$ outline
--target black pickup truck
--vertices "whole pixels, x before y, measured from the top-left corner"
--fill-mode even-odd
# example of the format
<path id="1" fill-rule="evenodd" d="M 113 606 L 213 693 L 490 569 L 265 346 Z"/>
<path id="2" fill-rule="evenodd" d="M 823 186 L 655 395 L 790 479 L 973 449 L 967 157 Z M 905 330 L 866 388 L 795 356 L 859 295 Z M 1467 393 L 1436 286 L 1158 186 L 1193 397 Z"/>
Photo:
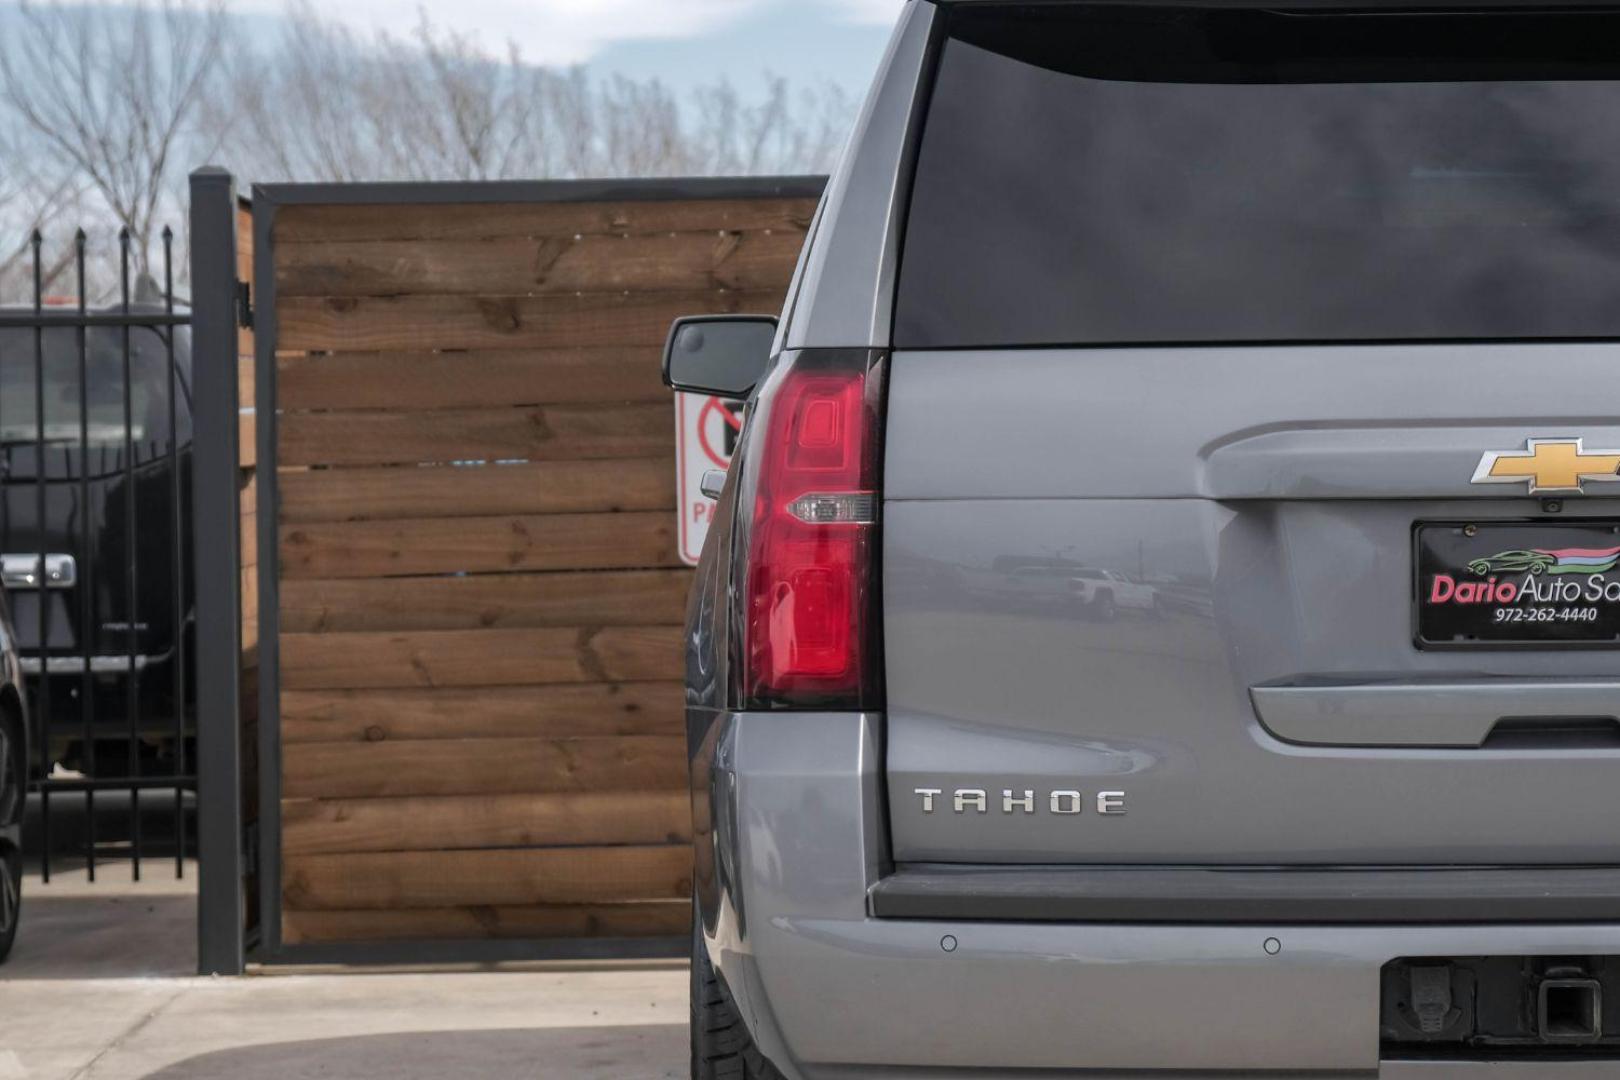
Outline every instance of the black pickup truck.
<path id="1" fill-rule="evenodd" d="M 190 537 L 191 409 L 189 332 L 183 327 L 92 327 L 82 332 L 72 326 L 48 326 L 38 337 L 32 329 L 0 330 L 0 574 L 9 593 L 21 662 L 47 752 L 35 751 L 35 771 L 50 765 L 104 779 L 154 771 L 173 762 L 193 729 L 191 679 L 177 664 L 191 632 L 190 555 L 183 542 Z"/>

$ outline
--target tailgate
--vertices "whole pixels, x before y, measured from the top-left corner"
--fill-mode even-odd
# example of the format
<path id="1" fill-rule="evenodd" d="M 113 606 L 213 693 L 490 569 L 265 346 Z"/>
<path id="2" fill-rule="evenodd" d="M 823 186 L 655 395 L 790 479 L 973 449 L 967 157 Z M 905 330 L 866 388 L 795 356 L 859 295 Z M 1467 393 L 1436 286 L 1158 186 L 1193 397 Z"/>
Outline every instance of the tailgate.
<path id="1" fill-rule="evenodd" d="M 1584 440 L 1583 454 L 1620 445 L 1620 423 L 1591 400 L 1620 360 L 1620 348 L 1587 343 L 899 352 L 892 363 L 885 480 L 884 563 L 889 803 L 896 860 L 1027 863 L 1466 864 L 1613 862 L 1620 703 L 1620 589 L 1595 588 L 1590 624 L 1529 641 L 1492 640 L 1472 622 L 1444 642 L 1418 642 L 1419 615 L 1438 568 L 1418 572 L 1417 528 L 1432 522 L 1456 581 L 1511 583 L 1533 596 L 1552 582 L 1620 582 L 1595 539 L 1620 521 L 1620 483 L 1587 482 L 1585 496 L 1531 497 L 1527 479 L 1473 483 L 1487 452 L 1526 453 L 1529 439 Z M 1517 532 L 1502 552 L 1484 548 L 1526 524 L 1547 528 L 1544 559 L 1521 560 L 1542 532 Z M 1485 609 L 1537 606 L 1490 595 Z M 1472 555 L 1507 558 L 1472 573 Z"/>

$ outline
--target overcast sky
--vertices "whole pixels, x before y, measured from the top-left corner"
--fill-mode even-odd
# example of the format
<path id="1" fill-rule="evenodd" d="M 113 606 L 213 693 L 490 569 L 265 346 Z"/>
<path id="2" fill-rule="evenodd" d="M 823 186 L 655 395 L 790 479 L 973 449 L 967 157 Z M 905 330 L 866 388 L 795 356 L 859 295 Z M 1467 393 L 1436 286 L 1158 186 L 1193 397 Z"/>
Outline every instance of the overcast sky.
<path id="1" fill-rule="evenodd" d="M 834 82 L 859 101 L 871 79 L 904 0 L 312 0 L 312 9 L 322 17 L 346 22 L 362 31 L 384 30 L 408 40 L 422 13 L 437 26 L 475 35 L 486 50 L 503 55 L 508 41 L 516 44 L 527 61 L 544 64 L 588 63 L 594 71 L 660 78 L 681 91 L 726 77 L 746 90 L 756 88 L 765 73 L 784 76 L 799 85 Z M 231 11 L 248 17 L 252 34 L 274 34 L 289 0 L 224 0 Z M 5 32 L 16 13 L 17 0 L 0 0 L 0 32 Z M 127 5 L 135 0 L 83 0 L 92 4 Z"/>
<path id="2" fill-rule="evenodd" d="M 679 86 L 712 81 L 723 74 L 743 84 L 768 71 L 800 81 L 832 80 L 857 95 L 865 89 L 900 8 L 902 0 L 415 0 L 345 0 L 315 5 L 318 13 L 367 29 L 383 29 L 407 35 L 421 10 L 436 25 L 475 34 L 486 47 L 501 51 L 507 41 L 515 42 L 528 61 L 549 64 L 581 63 L 643 77 L 657 75 Z M 275 15 L 284 9 L 283 0 L 227 0 L 234 10 Z"/>

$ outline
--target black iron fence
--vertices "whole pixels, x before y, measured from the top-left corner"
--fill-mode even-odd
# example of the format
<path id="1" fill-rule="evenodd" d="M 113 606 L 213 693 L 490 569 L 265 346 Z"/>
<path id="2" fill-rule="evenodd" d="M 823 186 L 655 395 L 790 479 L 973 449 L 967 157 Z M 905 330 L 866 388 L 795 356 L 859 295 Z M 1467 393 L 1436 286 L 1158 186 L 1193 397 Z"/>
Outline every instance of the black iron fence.
<path id="1" fill-rule="evenodd" d="M 116 293 L 110 302 L 92 304 L 85 232 L 77 233 L 70 257 L 48 271 L 39 232 L 31 237 L 32 281 L 26 303 L 0 307 L 0 571 L 28 693 L 34 738 L 32 790 L 38 793 L 39 856 L 46 881 L 61 843 L 53 834 L 53 803 L 73 799 L 78 846 L 93 881 L 98 861 L 125 857 L 138 879 L 155 837 L 143 836 L 156 813 L 176 876 L 184 876 L 187 853 L 189 793 L 196 791 L 193 595 L 190 551 L 193 405 L 189 313 L 175 302 L 172 233 L 165 229 L 154 260 L 123 231 L 118 238 Z M 65 278 L 72 292 L 56 298 Z"/>

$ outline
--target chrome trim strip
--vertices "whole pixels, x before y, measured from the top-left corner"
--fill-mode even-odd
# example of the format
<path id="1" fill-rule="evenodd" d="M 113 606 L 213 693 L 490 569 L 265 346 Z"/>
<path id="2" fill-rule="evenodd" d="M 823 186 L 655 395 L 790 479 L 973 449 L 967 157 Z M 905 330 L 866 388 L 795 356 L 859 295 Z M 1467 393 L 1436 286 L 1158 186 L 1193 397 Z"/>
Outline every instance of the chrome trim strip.
<path id="1" fill-rule="evenodd" d="M 29 590 L 38 588 L 41 557 L 38 553 L 10 553 L 0 555 L 0 582 L 6 589 Z M 73 587 L 77 583 L 76 560 L 72 554 L 52 553 L 43 556 L 45 576 L 45 588 L 50 589 L 65 589 Z"/>
<path id="2" fill-rule="evenodd" d="M 127 654 L 106 656 L 93 656 L 89 658 L 89 669 L 92 674 L 116 674 L 129 672 L 131 659 Z M 47 669 L 49 674 L 79 674 L 85 670 L 85 658 L 78 656 L 53 656 L 48 658 Z M 134 657 L 134 667 L 137 672 L 144 670 L 149 666 L 167 661 L 172 653 L 155 655 L 138 655 Z M 20 668 L 25 675 L 38 675 L 41 669 L 40 659 L 36 656 L 20 657 Z"/>

